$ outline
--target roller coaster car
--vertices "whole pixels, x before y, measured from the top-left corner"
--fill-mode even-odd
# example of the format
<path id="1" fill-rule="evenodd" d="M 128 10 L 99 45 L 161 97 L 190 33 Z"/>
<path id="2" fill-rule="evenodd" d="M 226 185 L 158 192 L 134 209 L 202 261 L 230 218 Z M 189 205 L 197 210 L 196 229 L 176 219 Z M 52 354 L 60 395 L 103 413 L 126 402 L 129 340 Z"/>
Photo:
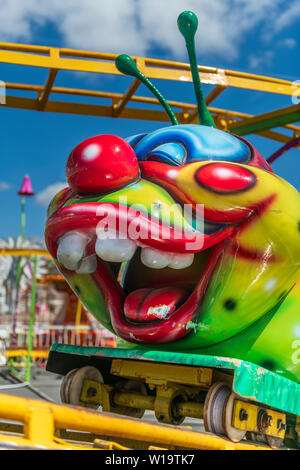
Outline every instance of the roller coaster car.
<path id="1" fill-rule="evenodd" d="M 111 135 L 99 135 L 83 141 L 71 152 L 65 167 L 69 187 L 56 194 L 49 207 L 45 235 L 46 243 L 57 267 L 90 313 L 109 330 L 124 341 L 124 349 L 88 348 L 59 345 L 52 347 L 47 369 L 65 375 L 60 395 L 63 402 L 97 408 L 140 418 L 146 409 L 154 410 L 157 420 L 164 423 L 180 424 L 186 416 L 203 418 L 207 432 L 225 435 L 235 443 L 245 438 L 265 440 L 271 447 L 280 447 L 284 440 L 287 445 L 296 445 L 298 437 L 300 362 L 299 356 L 300 336 L 299 311 L 300 287 L 300 197 L 298 191 L 276 174 L 252 144 L 242 138 L 217 129 L 205 103 L 197 67 L 194 40 L 198 20 L 192 12 L 183 12 L 178 19 L 179 28 L 186 40 L 198 107 L 199 125 L 189 124 L 180 125 L 165 99 L 138 69 L 133 59 L 126 55 L 117 56 L 116 65 L 121 72 L 140 80 L 153 91 L 169 115 L 172 125 L 144 134 L 134 135 L 125 139 Z"/>
<path id="2" fill-rule="evenodd" d="M 279 375 L 245 361 L 221 357 L 157 351 L 144 352 L 140 350 L 90 347 L 56 344 L 51 347 L 47 365 L 47 370 L 64 376 L 61 387 L 61 401 L 66 404 L 96 409 L 100 407 L 104 411 L 142 419 L 145 410 L 153 410 L 158 422 L 179 425 L 188 417 L 203 419 L 205 431 L 224 436 L 235 442 L 246 440 L 264 442 L 274 449 L 284 446 L 295 448 L 300 440 L 300 385 Z"/>

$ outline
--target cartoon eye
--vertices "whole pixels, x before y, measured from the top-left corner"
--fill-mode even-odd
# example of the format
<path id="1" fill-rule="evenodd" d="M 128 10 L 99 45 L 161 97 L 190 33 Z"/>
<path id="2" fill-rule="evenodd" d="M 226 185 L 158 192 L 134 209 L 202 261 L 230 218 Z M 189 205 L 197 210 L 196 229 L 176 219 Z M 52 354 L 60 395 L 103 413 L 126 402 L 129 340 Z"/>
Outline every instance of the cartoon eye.
<path id="1" fill-rule="evenodd" d="M 170 142 L 158 146 L 147 153 L 144 160 L 148 160 L 157 161 L 171 165 L 183 165 L 185 162 L 187 154 L 184 146 L 179 143 L 174 142 Z"/>
<path id="2" fill-rule="evenodd" d="M 203 166 L 196 172 L 195 177 L 196 182 L 201 186 L 210 191 L 221 194 L 231 194 L 245 191 L 254 186 L 256 179 L 255 175 L 247 169 L 239 166 L 228 163 L 210 163 L 204 166 Z"/>

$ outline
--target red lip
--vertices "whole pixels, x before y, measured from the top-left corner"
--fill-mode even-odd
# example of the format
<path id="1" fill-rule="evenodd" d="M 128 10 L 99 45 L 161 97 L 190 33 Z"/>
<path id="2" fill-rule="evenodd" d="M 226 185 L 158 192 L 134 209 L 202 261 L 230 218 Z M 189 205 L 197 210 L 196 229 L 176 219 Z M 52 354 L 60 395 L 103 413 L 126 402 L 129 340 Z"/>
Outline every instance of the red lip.
<path id="1" fill-rule="evenodd" d="M 132 220 L 137 220 L 145 230 L 143 234 L 149 237 L 138 238 L 136 241 L 144 246 L 146 245 L 164 251 L 179 253 L 202 251 L 216 245 L 207 261 L 200 279 L 193 292 L 185 302 L 167 318 L 159 320 L 154 324 L 136 324 L 128 322 L 123 313 L 124 292 L 112 275 L 105 262 L 98 258 L 96 271 L 90 276 L 97 285 L 101 292 L 105 294 L 105 302 L 109 309 L 113 328 L 120 337 L 126 340 L 144 343 L 164 343 L 178 340 L 187 334 L 193 327 L 193 320 L 201 302 L 208 283 L 221 251 L 222 241 L 230 236 L 233 231 L 233 227 L 227 227 L 219 232 L 209 235 L 203 235 L 187 236 L 165 226 L 129 208 L 105 203 L 106 207 L 114 211 L 118 209 L 118 226 L 128 227 Z M 69 231 L 90 232 L 91 228 L 95 230 L 103 216 L 96 215 L 101 203 L 86 202 L 63 208 L 56 212 L 48 219 L 45 234 L 46 243 L 52 256 L 56 259 L 57 249 L 57 241 L 61 235 Z M 187 250 L 186 245 L 196 242 L 200 243 L 202 248 Z M 61 272 L 68 278 L 69 271 L 60 265 Z M 155 232 L 159 237 L 151 237 Z M 171 235 L 165 240 L 164 235 Z"/>
<path id="2" fill-rule="evenodd" d="M 130 237 L 129 227 L 133 222 L 139 225 L 141 229 L 135 240 L 135 241 L 147 246 L 164 251 L 179 253 L 193 253 L 201 251 L 211 247 L 222 241 L 230 236 L 234 229 L 232 226 L 227 227 L 220 231 L 209 235 L 205 234 L 200 234 L 192 235 L 177 231 L 173 228 L 169 228 L 130 208 L 111 203 L 103 203 L 85 202 L 66 207 L 56 212 L 48 219 L 45 233 L 46 243 L 51 254 L 56 258 L 56 243 L 59 237 L 65 233 L 72 230 L 78 230 L 84 232 L 92 228 L 96 229 L 97 225 L 104 217 L 104 215 L 97 215 L 101 206 L 116 215 L 116 230 L 121 231 L 125 228 Z"/>

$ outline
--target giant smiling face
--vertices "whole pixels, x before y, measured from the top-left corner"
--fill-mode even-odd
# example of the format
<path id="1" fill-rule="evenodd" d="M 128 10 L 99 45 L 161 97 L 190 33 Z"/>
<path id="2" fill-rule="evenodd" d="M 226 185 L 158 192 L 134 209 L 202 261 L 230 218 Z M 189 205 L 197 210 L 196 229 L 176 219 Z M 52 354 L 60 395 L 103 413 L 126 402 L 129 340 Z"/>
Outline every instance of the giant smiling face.
<path id="1" fill-rule="evenodd" d="M 108 135 L 95 136 L 81 143 L 72 151 L 67 162 L 66 173 L 70 187 L 58 193 L 49 206 L 45 236 L 48 248 L 58 268 L 86 307 L 103 325 L 127 341 L 147 345 L 164 345 L 179 350 L 194 350 L 213 345 L 233 337 L 246 329 L 275 308 L 294 284 L 299 274 L 300 249 L 299 244 L 300 199 L 297 191 L 275 174 L 254 147 L 243 139 L 214 128 L 197 125 L 178 125 L 163 128 L 148 134 L 134 136 L 124 140 L 119 137 Z M 109 226 L 108 221 L 114 221 L 114 227 Z"/>

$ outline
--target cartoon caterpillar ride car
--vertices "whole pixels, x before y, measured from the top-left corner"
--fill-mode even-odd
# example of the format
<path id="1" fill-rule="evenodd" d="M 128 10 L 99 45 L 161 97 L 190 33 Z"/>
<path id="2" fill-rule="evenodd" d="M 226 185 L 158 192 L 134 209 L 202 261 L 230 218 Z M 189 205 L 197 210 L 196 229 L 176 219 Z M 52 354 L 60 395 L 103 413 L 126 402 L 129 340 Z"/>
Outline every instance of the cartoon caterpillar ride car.
<path id="1" fill-rule="evenodd" d="M 83 398 L 81 386 L 85 379 L 100 383 L 107 379 L 113 390 L 117 376 L 123 376 L 123 382 L 116 382 L 119 393 L 129 390 L 135 397 L 135 406 L 116 401 L 108 410 L 138 416 L 142 414 L 137 396 L 155 395 L 158 404 L 151 406 L 160 422 L 180 423 L 185 415 L 183 411 L 174 413 L 175 403 L 191 401 L 199 405 L 195 413 L 198 418 L 204 415 L 199 392 L 207 391 L 204 408 L 205 429 L 239 440 L 248 432 L 263 434 L 271 445 L 280 445 L 287 427 L 285 414 L 273 417 L 271 407 L 296 415 L 297 410 L 278 398 L 271 399 L 276 381 L 283 387 L 290 383 L 294 394 L 299 393 L 300 363 L 298 356 L 300 333 L 299 300 L 300 238 L 300 196 L 294 188 L 275 173 L 255 148 L 247 141 L 216 128 L 205 104 L 195 57 L 194 38 L 198 21 L 192 12 L 183 12 L 178 19 L 179 29 L 185 38 L 190 60 L 199 114 L 199 125 L 180 125 L 168 104 L 158 91 L 138 69 L 130 56 L 122 55 L 117 58 L 116 65 L 120 71 L 138 78 L 153 91 L 170 117 L 172 125 L 146 134 L 132 136 L 125 139 L 111 135 L 101 135 L 89 138 L 74 148 L 67 161 L 66 172 L 69 187 L 58 193 L 49 206 L 45 235 L 47 246 L 59 270 L 85 306 L 102 324 L 123 340 L 123 348 L 106 354 L 103 370 L 94 362 L 66 365 L 67 349 L 54 348 L 50 354 L 47 369 L 67 373 L 61 398 L 68 403 L 88 405 L 92 401 Z M 150 382 L 164 362 L 212 370 L 212 376 L 201 384 L 190 379 L 184 382 L 172 376 L 167 382 L 171 384 L 167 412 L 159 400 L 162 389 Z M 266 404 L 263 408 L 252 404 L 246 414 L 257 413 L 256 428 L 252 429 L 233 413 L 234 399 L 237 393 L 253 401 Z M 149 375 L 135 372 L 137 361 L 131 361 L 126 374 L 113 358 L 149 358 L 159 362 Z M 227 381 L 234 369 L 234 381 L 242 367 L 252 371 L 252 383 L 260 392 L 243 393 L 236 383 L 230 388 Z M 212 378 L 219 366 L 223 370 L 221 380 Z M 271 414 L 278 425 L 272 427 L 265 415 Z M 221 404 L 217 410 L 212 407 L 217 395 Z M 54 366 L 54 358 L 65 365 Z M 77 350 L 76 355 L 92 354 Z"/>

